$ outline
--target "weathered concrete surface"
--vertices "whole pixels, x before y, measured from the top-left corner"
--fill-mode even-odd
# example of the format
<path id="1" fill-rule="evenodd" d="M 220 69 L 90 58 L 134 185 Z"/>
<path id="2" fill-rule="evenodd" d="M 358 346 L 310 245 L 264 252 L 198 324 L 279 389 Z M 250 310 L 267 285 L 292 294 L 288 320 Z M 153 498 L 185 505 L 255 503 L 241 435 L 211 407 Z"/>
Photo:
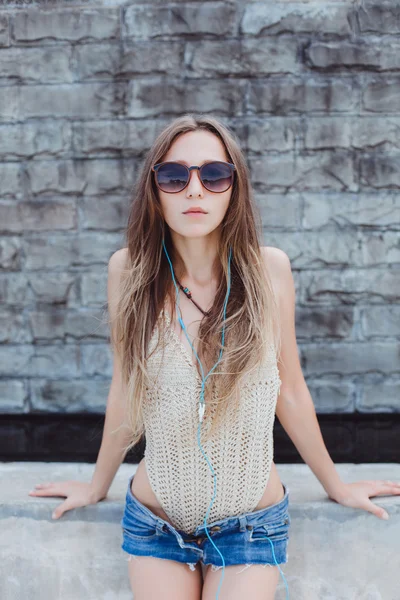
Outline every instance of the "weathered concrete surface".
<path id="1" fill-rule="evenodd" d="M 35 498 L 27 495 L 37 482 L 72 479 L 89 481 L 95 467 L 89 464 L 40 463 L 0 463 L 0 600 L 127 600 L 132 598 L 127 573 L 127 556 L 122 550 L 120 524 L 128 478 L 137 469 L 136 465 L 122 464 L 106 499 L 98 504 L 68 512 L 55 522 L 51 518 L 52 510 L 63 500 L 59 498 Z M 306 465 L 297 465 L 277 465 L 280 476 L 289 489 L 292 522 L 289 545 L 289 562 L 282 569 L 288 584 L 291 600 L 399 600 L 398 571 L 400 564 L 400 497 L 378 497 L 371 499 L 388 510 L 390 517 L 386 522 L 362 510 L 344 507 L 330 500 L 321 485 Z M 387 479 L 400 482 L 400 464 L 338 464 L 337 469 L 345 482 L 367 479 Z M 276 599 L 285 599 L 285 587 L 281 577 Z"/>

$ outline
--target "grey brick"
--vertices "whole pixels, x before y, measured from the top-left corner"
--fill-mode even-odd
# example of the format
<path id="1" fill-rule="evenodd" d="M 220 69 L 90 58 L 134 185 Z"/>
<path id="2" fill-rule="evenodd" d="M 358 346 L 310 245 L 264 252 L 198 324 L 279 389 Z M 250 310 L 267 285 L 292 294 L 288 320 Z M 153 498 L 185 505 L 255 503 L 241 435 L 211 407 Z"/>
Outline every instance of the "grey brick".
<path id="1" fill-rule="evenodd" d="M 99 7 L 95 10 L 88 10 L 81 7 L 77 10 L 63 9 L 53 10 L 40 10 L 34 9 L 16 13 L 12 19 L 13 40 L 20 42 L 29 42 L 80 41 L 99 40 L 113 38 L 119 35 L 120 29 L 118 9 Z"/>
<path id="2" fill-rule="evenodd" d="M 361 238 L 359 263 L 364 266 L 385 265 L 396 263 L 400 263 L 400 237 L 398 232 L 388 231 L 390 232 L 377 232 L 365 233 Z"/>
<path id="3" fill-rule="evenodd" d="M 94 344 L 90 345 L 89 344 L 81 346 L 81 369 L 83 374 L 89 376 L 95 376 L 112 377 L 112 355 L 110 347 L 108 344 Z"/>
<path id="4" fill-rule="evenodd" d="M 127 198 L 123 197 L 117 197 L 107 196 L 107 198 L 98 197 L 84 198 L 81 204 L 82 214 L 81 223 L 82 229 L 94 229 L 110 231 L 120 230 L 126 226 L 129 210 L 129 206 Z"/>
<path id="5" fill-rule="evenodd" d="M 280 78 L 276 76 L 271 76 L 268 81 L 258 80 L 251 81 L 247 106 L 251 112 L 265 112 L 275 114 L 320 112 L 325 113 L 351 111 L 356 109 L 358 102 L 358 92 L 353 80 L 344 78 L 340 79 L 323 80 L 309 77 L 305 80 L 293 77 Z"/>
<path id="6" fill-rule="evenodd" d="M 152 38 L 164 36 L 211 34 L 216 35 L 235 34 L 235 5 L 224 2 L 205 2 L 193 4 L 183 4 L 178 7 L 172 6 L 128 6 L 125 11 L 124 35 L 129 37 Z"/>
<path id="7" fill-rule="evenodd" d="M 306 124 L 305 141 L 305 148 L 314 150 L 317 149 L 347 148 L 351 147 L 352 129 L 352 124 L 354 120 L 351 118 L 346 118 L 342 116 L 328 116 L 314 117 L 310 116 L 307 120 Z"/>
<path id="8" fill-rule="evenodd" d="M 269 241 L 276 239 L 270 233 L 271 228 L 297 228 L 300 226 L 301 214 L 301 196 L 297 193 L 280 194 L 270 193 L 264 194 L 256 193 L 255 198 L 261 213 L 264 232 L 265 245 L 275 245 Z"/>
<path id="9" fill-rule="evenodd" d="M 71 306 L 75 306 L 78 301 L 78 296 L 77 275 L 74 273 L 60 272 L 58 271 L 48 272 L 35 271 L 27 273 L 27 279 L 33 291 L 35 298 L 38 302 L 53 304 L 61 304 Z"/>
<path id="10" fill-rule="evenodd" d="M 377 48 L 376 39 L 359 39 L 355 42 L 350 41 L 330 42 L 314 41 L 306 49 L 305 55 L 310 65 L 310 66 L 324 69 L 328 68 L 338 70 L 359 67 L 370 70 L 382 71 L 395 70 L 399 70 L 400 66 L 400 59 L 399 57 L 400 45 L 392 40 L 381 40 Z"/>
<path id="11" fill-rule="evenodd" d="M 87 185 L 86 177 L 86 164 L 82 161 L 60 160 L 46 160 L 44 161 L 35 161 L 31 162 L 27 165 L 26 172 L 29 182 L 30 192 L 35 195 L 40 195 L 42 196 L 60 194 L 73 194 L 82 195 L 85 190 Z"/>
<path id="12" fill-rule="evenodd" d="M 0 18 L 0 47 L 4 47 L 9 46 L 10 42 L 9 27 L 9 19 L 8 15 L 1 15 Z"/>
<path id="13" fill-rule="evenodd" d="M 321 378 L 313 379 L 307 383 L 317 414 L 332 413 L 350 413 L 354 411 L 355 401 L 354 385 L 340 376 L 330 376 Z"/>
<path id="14" fill-rule="evenodd" d="M 387 117 L 383 117 L 383 122 L 381 116 L 373 115 L 375 116 L 361 116 L 351 119 L 352 135 L 351 145 L 356 148 L 375 148 L 379 147 L 384 151 L 393 147 L 400 148 L 400 117 L 393 116 Z"/>
<path id="15" fill-rule="evenodd" d="M 97 156 L 115 154 L 119 156 L 126 154 L 140 155 L 149 150 L 154 140 L 166 124 L 165 120 L 144 119 L 139 121 L 126 119 L 122 121 L 116 120 L 108 120 L 80 122 L 73 124 L 73 130 L 74 150 L 76 154 L 89 155 L 93 154 Z"/>
<path id="16" fill-rule="evenodd" d="M 122 52 L 121 47 L 119 43 L 104 43 L 100 44 L 87 44 L 75 47 L 74 52 L 74 57 L 77 65 L 76 69 L 78 80 L 93 79 L 108 79 L 120 74 L 120 68 Z"/>
<path id="17" fill-rule="evenodd" d="M 143 42 L 139 41 L 131 42 L 128 40 L 124 42 L 120 71 L 121 75 L 126 76 L 131 76 L 137 73 L 162 73 L 179 76 L 182 74 L 182 68 L 185 59 L 184 55 L 185 51 L 185 47 L 183 41 L 176 42 L 172 41 Z"/>
<path id="18" fill-rule="evenodd" d="M 180 80 L 173 81 L 169 80 L 167 86 L 161 78 L 150 77 L 141 81 L 137 79 L 130 82 L 128 115 L 136 118 L 162 115 L 168 113 L 178 116 L 187 111 L 200 111 L 204 113 L 223 114 L 234 114 L 238 115 L 243 113 L 242 105 L 246 81 L 234 80 L 214 80 L 206 81 L 188 80 L 184 81 Z"/>
<path id="19" fill-rule="evenodd" d="M 368 32 L 386 34 L 396 34 L 400 32 L 400 8 L 397 2 L 381 0 L 363 0 L 357 11 L 360 32 L 364 33 Z"/>
<path id="20" fill-rule="evenodd" d="M 37 201 L 34 203 L 25 202 L 15 203 L 0 203 L 0 231 L 10 232 L 44 231 L 49 230 L 68 230 L 76 228 L 76 207 L 74 202 L 45 202 Z"/>
<path id="21" fill-rule="evenodd" d="M 373 154 L 364 154 L 359 157 L 360 173 L 360 184 L 365 187 L 370 188 L 399 188 L 400 185 L 399 160 L 400 153 L 375 153 Z"/>
<path id="22" fill-rule="evenodd" d="M 61 412 L 65 413 L 86 412 L 104 412 L 110 386 L 110 382 L 106 380 L 95 380 L 87 378 L 73 380 L 69 379 L 59 380 L 33 379 L 31 382 L 31 403 L 33 412 Z"/>
<path id="23" fill-rule="evenodd" d="M 394 267 L 390 269 L 382 268 L 354 269 L 350 268 L 342 271 L 323 269 L 313 272 L 303 271 L 299 274 L 301 283 L 302 297 L 304 301 L 319 304 L 352 304 L 377 303 L 398 301 L 400 297 L 400 282 L 399 269 Z"/>
<path id="24" fill-rule="evenodd" d="M 112 254 L 117 250 L 121 248 L 125 245 L 123 232 L 119 233 L 95 232 L 89 232 L 85 233 L 81 233 L 75 241 L 75 245 L 78 255 L 79 264 L 87 266 L 99 264 L 107 264 Z"/>
<path id="25" fill-rule="evenodd" d="M 270 245 L 283 249 L 288 255 L 291 261 L 292 267 L 296 269 L 318 269 L 330 266 L 335 267 L 356 266 L 362 266 L 362 261 L 360 255 L 360 240 L 354 235 L 354 231 L 348 229 L 341 232 L 340 237 L 340 243 L 338 243 L 338 235 L 337 231 L 325 231 L 323 235 L 317 231 L 268 232 L 268 241 Z"/>
<path id="26" fill-rule="evenodd" d="M 146 42 L 126 43 L 122 46 L 118 44 L 88 44 L 76 48 L 75 53 L 77 64 L 77 75 L 80 80 L 93 79 L 102 79 L 118 77 L 129 77 L 138 73 L 162 73 L 180 75 L 184 61 L 184 46 L 182 42 Z"/>
<path id="27" fill-rule="evenodd" d="M 15 379 L 4 379 L 0 381 L 0 414 L 9 413 L 15 414 L 28 412 L 28 391 L 27 386 L 24 381 L 22 381 Z"/>
<path id="28" fill-rule="evenodd" d="M 389 375 L 398 371 L 398 343 L 390 342 L 369 342 L 333 343 L 301 344 L 301 361 L 304 375 L 328 375 L 332 374 L 343 375 L 372 374 L 376 373 Z"/>
<path id="29" fill-rule="evenodd" d="M 25 119 L 31 117 L 58 117 L 81 118 L 110 117 L 118 115 L 123 112 L 125 104 L 126 82 L 107 82 L 105 83 L 81 83 L 53 85 L 33 85 L 14 87 L 12 89 L 2 88 L 7 98 L 11 98 L 12 107 L 6 107 L 6 114 L 14 118 Z M 3 100 L 0 100 L 0 109 L 3 105 Z"/>
<path id="30" fill-rule="evenodd" d="M 98 305 L 100 304 L 104 307 L 107 301 L 107 281 L 108 275 L 106 266 L 101 269 L 93 269 L 89 272 L 81 274 L 81 279 L 82 306 Z"/>
<path id="31" fill-rule="evenodd" d="M 19 239 L 15 237 L 9 237 L 0 239 L 0 270 L 11 271 L 20 270 L 21 266 L 21 244 Z"/>
<path id="32" fill-rule="evenodd" d="M 0 343 L 29 343 L 33 341 L 31 333 L 27 327 L 25 315 L 19 310 L 12 306 L 7 309 L 5 307 L 0 310 Z"/>
<path id="33" fill-rule="evenodd" d="M 1 184 L 0 199 L 15 198 L 21 198 L 21 185 L 20 168 L 19 164 L 7 163 L 0 163 L 0 178 Z"/>
<path id="34" fill-rule="evenodd" d="M 400 263 L 400 238 L 398 233 L 390 231 L 384 232 L 365 231 L 356 233 L 350 227 L 340 231 L 340 243 L 338 243 L 338 230 L 325 230 L 322 236 L 319 231 L 268 231 L 267 238 L 269 245 L 281 248 L 288 254 L 291 260 L 292 267 L 298 269 L 316 269 L 331 266 L 336 267 L 340 266 L 344 267 L 349 266 L 355 267 L 382 266 Z"/>
<path id="35" fill-rule="evenodd" d="M 67 342 L 74 340 L 84 341 L 88 340 L 107 339 L 109 329 L 106 317 L 102 311 L 90 309 L 70 310 L 62 308 L 43 311 L 34 311 L 30 312 L 28 317 L 34 340 L 45 340 L 49 341 L 60 340 Z"/>
<path id="36" fill-rule="evenodd" d="M 340 193 L 318 194 L 307 193 L 302 196 L 304 200 L 304 212 L 303 225 L 306 229 L 334 224 L 342 226 L 358 226 L 362 225 L 380 227 L 400 228 L 400 204 L 398 195 L 392 192 L 370 193 L 365 192 L 357 194 Z"/>
<path id="37" fill-rule="evenodd" d="M 0 273 L 0 305 L 10 305 L 14 307 L 23 307 L 30 301 L 32 297 L 25 274 L 19 272 L 17 273 Z"/>
<path id="38" fill-rule="evenodd" d="M 1 88 L 0 101 L 0 121 L 4 121 L 15 120 L 19 118 L 24 118 L 21 111 L 19 110 L 20 104 L 19 94 L 17 94 L 15 86 L 4 86 Z"/>
<path id="39" fill-rule="evenodd" d="M 386 113 L 399 112 L 400 108 L 400 80 L 398 76 L 375 76 L 370 81 L 366 81 L 362 89 L 362 109 L 366 111 L 382 113 Z"/>
<path id="40" fill-rule="evenodd" d="M 71 345 L 43 345 L 37 346 L 19 344 L 6 347 L 0 346 L 0 375 L 24 377 L 75 377 L 79 375 L 78 368 L 78 347 Z"/>
<path id="41" fill-rule="evenodd" d="M 317 307 L 309 307 L 299 306 L 296 310 L 296 335 L 298 340 L 307 339 L 323 339 L 330 338 L 334 339 L 351 338 L 352 330 L 354 323 L 354 311 L 353 307 L 342 306 L 326 307 L 321 308 Z"/>
<path id="42" fill-rule="evenodd" d="M 129 191 L 133 183 L 135 171 L 132 161 L 128 161 L 109 159 L 103 160 L 93 159 L 95 160 L 57 161 L 35 161 L 30 163 L 27 168 L 27 173 L 30 183 L 30 189 L 33 194 L 42 196 L 58 194 L 70 194 L 87 195 L 108 193 L 118 191 Z"/>
<path id="43" fill-rule="evenodd" d="M 191 2 L 195 3 L 199 0 L 174 0 L 174 4 L 186 4 Z M 154 5 L 163 5 L 165 4 L 165 0 L 150 0 L 149 4 Z M 203 3 L 207 3 L 214 4 L 216 0 L 203 0 Z M 112 0 L 119 3 L 125 4 L 127 2 L 124 0 Z M 139 4 L 144 4 L 141 0 L 137 2 L 134 3 Z M 250 0 L 248 1 L 252 1 L 254 0 Z M 335 1 L 337 0 L 332 0 Z"/>
<path id="44" fill-rule="evenodd" d="M 400 381 L 390 381 L 379 379 L 375 382 L 368 383 L 368 378 L 362 387 L 361 396 L 358 401 L 356 407 L 359 412 L 400 412 Z"/>
<path id="45" fill-rule="evenodd" d="M 78 258 L 78 251 L 76 247 L 75 239 L 68 236 L 62 235 L 57 236 L 53 235 L 48 235 L 45 237 L 34 237 L 27 235 L 21 241 L 21 243 L 25 257 L 25 268 L 31 270 L 41 269 L 66 268 L 79 263 Z"/>
<path id="46" fill-rule="evenodd" d="M 24 157 L 29 158 L 38 156 L 45 157 L 62 155 L 66 153 L 70 150 L 71 142 L 71 126 L 68 122 L 62 121 L 45 120 L 32 123 L 23 123 L 4 125 L 0 125 L 0 159 L 7 158 L 7 159 Z"/>
<path id="47" fill-rule="evenodd" d="M 361 327 L 365 338 L 370 339 L 376 337 L 392 337 L 400 335 L 400 305 L 381 305 L 379 306 L 371 306 L 361 309 L 360 320 Z"/>
<path id="48" fill-rule="evenodd" d="M 137 171 L 135 162 L 130 159 L 120 159 L 117 161 L 111 159 L 105 160 L 89 160 L 84 162 L 85 168 L 85 175 L 87 179 L 85 191 L 85 195 L 98 194 L 108 194 L 118 192 L 123 193 L 125 197 L 129 194 L 136 179 Z"/>
<path id="49" fill-rule="evenodd" d="M 302 139 L 304 135 L 304 125 L 299 117 L 268 117 L 268 118 L 248 120 L 246 130 L 246 137 L 244 143 L 248 151 L 256 153 L 260 153 L 273 150 L 276 150 L 281 152 L 295 149 L 302 144 Z"/>
<path id="50" fill-rule="evenodd" d="M 239 74 L 245 76 L 249 74 L 254 75 L 262 75 L 272 73 L 296 73 L 302 70 L 302 66 L 297 57 L 298 45 L 296 39 L 272 39 L 258 38 L 256 39 L 241 39 L 216 41 L 208 40 L 187 46 L 187 54 L 192 74 L 203 77 L 213 77 L 223 75 Z"/>
<path id="51" fill-rule="evenodd" d="M 219 119 L 225 126 L 229 128 L 236 138 L 240 146 L 245 150 L 246 139 L 247 133 L 247 124 L 251 121 L 251 117 L 244 119 L 240 116 L 236 117 L 234 114 L 229 116 L 220 115 Z M 157 118 L 157 123 L 161 122 Z"/>
<path id="52" fill-rule="evenodd" d="M 123 234 L 103 233 L 92 232 L 79 234 L 73 237 L 62 235 L 49 235 L 45 238 L 39 237 L 26 236 L 20 241 L 25 257 L 24 265 L 26 269 L 41 269 L 66 268 L 84 265 L 107 264 L 112 253 L 123 245 Z"/>
<path id="53" fill-rule="evenodd" d="M 297 2 L 282 2 L 278 3 L 256 2 L 245 7 L 240 29 L 244 34 L 255 35 L 265 34 L 272 35 L 287 33 L 313 33 L 322 31 L 326 34 L 349 35 L 352 31 L 349 19 L 350 10 L 348 2 L 344 2 L 337 5 L 313 2 L 309 4 L 301 4 Z"/>
<path id="54" fill-rule="evenodd" d="M 282 153 L 278 156 L 270 155 L 259 157 L 249 158 L 249 162 L 253 184 L 266 189 L 276 190 L 280 188 L 302 190 L 319 189 L 353 190 L 357 189 L 353 167 L 352 155 L 345 151 L 339 152 L 324 151 L 310 155 L 297 155 L 293 153 Z"/>
<path id="55" fill-rule="evenodd" d="M 64 83 L 72 82 L 74 78 L 71 66 L 71 48 L 62 47 L 26 48 L 12 48 L 1 50 L 0 71 L 0 81 L 5 80 L 5 82 L 16 79 L 20 83 L 40 82 L 45 83 Z"/>

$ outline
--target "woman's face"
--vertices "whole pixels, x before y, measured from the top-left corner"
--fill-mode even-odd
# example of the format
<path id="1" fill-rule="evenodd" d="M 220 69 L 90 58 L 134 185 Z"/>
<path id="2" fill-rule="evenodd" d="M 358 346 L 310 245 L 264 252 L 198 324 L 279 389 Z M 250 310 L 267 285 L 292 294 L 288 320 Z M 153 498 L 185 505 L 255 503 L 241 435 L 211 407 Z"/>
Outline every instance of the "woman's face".
<path id="1" fill-rule="evenodd" d="M 190 179 L 186 188 L 179 193 L 167 193 L 158 189 L 159 197 L 165 221 L 174 232 L 185 237 L 199 237 L 206 236 L 219 226 L 225 216 L 230 200 L 232 192 L 232 185 L 226 192 L 214 193 L 207 190 L 200 181 L 198 170 L 190 170 Z M 189 167 L 194 165 L 201 166 L 205 161 L 216 160 L 230 162 L 226 154 L 225 149 L 220 139 L 207 130 L 182 133 L 174 142 L 162 161 L 181 161 Z M 201 206 L 207 214 L 192 215 L 183 213 L 193 206 Z"/>

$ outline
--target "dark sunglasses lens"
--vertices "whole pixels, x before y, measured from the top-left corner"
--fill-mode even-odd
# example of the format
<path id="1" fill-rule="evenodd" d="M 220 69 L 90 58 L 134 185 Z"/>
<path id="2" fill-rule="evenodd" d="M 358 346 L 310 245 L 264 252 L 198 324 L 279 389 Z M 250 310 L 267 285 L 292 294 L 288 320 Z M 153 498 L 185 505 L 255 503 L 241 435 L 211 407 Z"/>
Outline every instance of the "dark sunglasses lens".
<path id="1" fill-rule="evenodd" d="M 210 191 L 215 192 L 223 192 L 229 189 L 232 184 L 233 177 L 233 173 L 230 167 L 225 164 L 216 162 L 206 164 L 202 169 L 201 175 L 204 186 Z"/>
<path id="2" fill-rule="evenodd" d="M 157 182 L 161 190 L 170 193 L 181 191 L 186 185 L 188 178 L 188 174 L 186 168 L 178 163 L 165 164 L 159 167 L 156 172 Z"/>

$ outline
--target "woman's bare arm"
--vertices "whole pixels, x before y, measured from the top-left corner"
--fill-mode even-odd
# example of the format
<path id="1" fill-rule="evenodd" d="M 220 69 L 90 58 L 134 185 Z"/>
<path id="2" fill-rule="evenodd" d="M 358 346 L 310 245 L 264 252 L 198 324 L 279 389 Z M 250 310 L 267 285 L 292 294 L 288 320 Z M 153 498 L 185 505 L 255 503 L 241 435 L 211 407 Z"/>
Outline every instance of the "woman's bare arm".
<path id="1" fill-rule="evenodd" d="M 376 479 L 346 483 L 342 481 L 324 443 L 312 399 L 303 375 L 298 353 L 295 330 L 295 287 L 289 258 L 280 248 L 264 247 L 263 253 L 272 274 L 279 299 L 282 340 L 280 375 L 282 383 L 276 411 L 278 419 L 298 450 L 301 456 L 319 480 L 330 498 L 344 506 L 363 509 L 382 519 L 390 518 L 384 508 L 371 501 L 369 497 L 384 495 L 400 495 L 400 482 Z"/>
<path id="2" fill-rule="evenodd" d="M 298 353 L 295 329 L 295 287 L 289 258 L 286 253 L 275 247 L 264 247 L 263 252 L 279 302 L 282 341 L 281 354 L 281 362 L 279 366 L 280 378 L 282 382 L 276 408 L 276 414 L 281 424 L 293 442 L 302 458 L 308 465 L 325 489 L 328 495 L 333 498 L 340 493 L 343 487 L 343 483 L 329 454 L 324 442 L 317 417 L 313 401 L 303 375 Z"/>
<path id="3" fill-rule="evenodd" d="M 126 406 L 126 390 L 122 381 L 120 356 L 118 352 L 114 352 L 113 361 L 113 374 L 107 401 L 105 420 L 101 444 L 91 484 L 94 501 L 98 501 L 106 497 L 109 488 L 120 465 L 123 461 L 126 453 L 123 449 L 128 442 L 127 429 L 121 429 L 117 432 L 113 433 L 124 421 Z M 127 249 L 124 248 L 115 252 L 110 258 L 108 268 L 108 279 L 107 292 L 109 316 L 112 324 L 116 313 L 118 299 L 117 292 L 119 287 L 121 272 L 125 265 Z"/>

